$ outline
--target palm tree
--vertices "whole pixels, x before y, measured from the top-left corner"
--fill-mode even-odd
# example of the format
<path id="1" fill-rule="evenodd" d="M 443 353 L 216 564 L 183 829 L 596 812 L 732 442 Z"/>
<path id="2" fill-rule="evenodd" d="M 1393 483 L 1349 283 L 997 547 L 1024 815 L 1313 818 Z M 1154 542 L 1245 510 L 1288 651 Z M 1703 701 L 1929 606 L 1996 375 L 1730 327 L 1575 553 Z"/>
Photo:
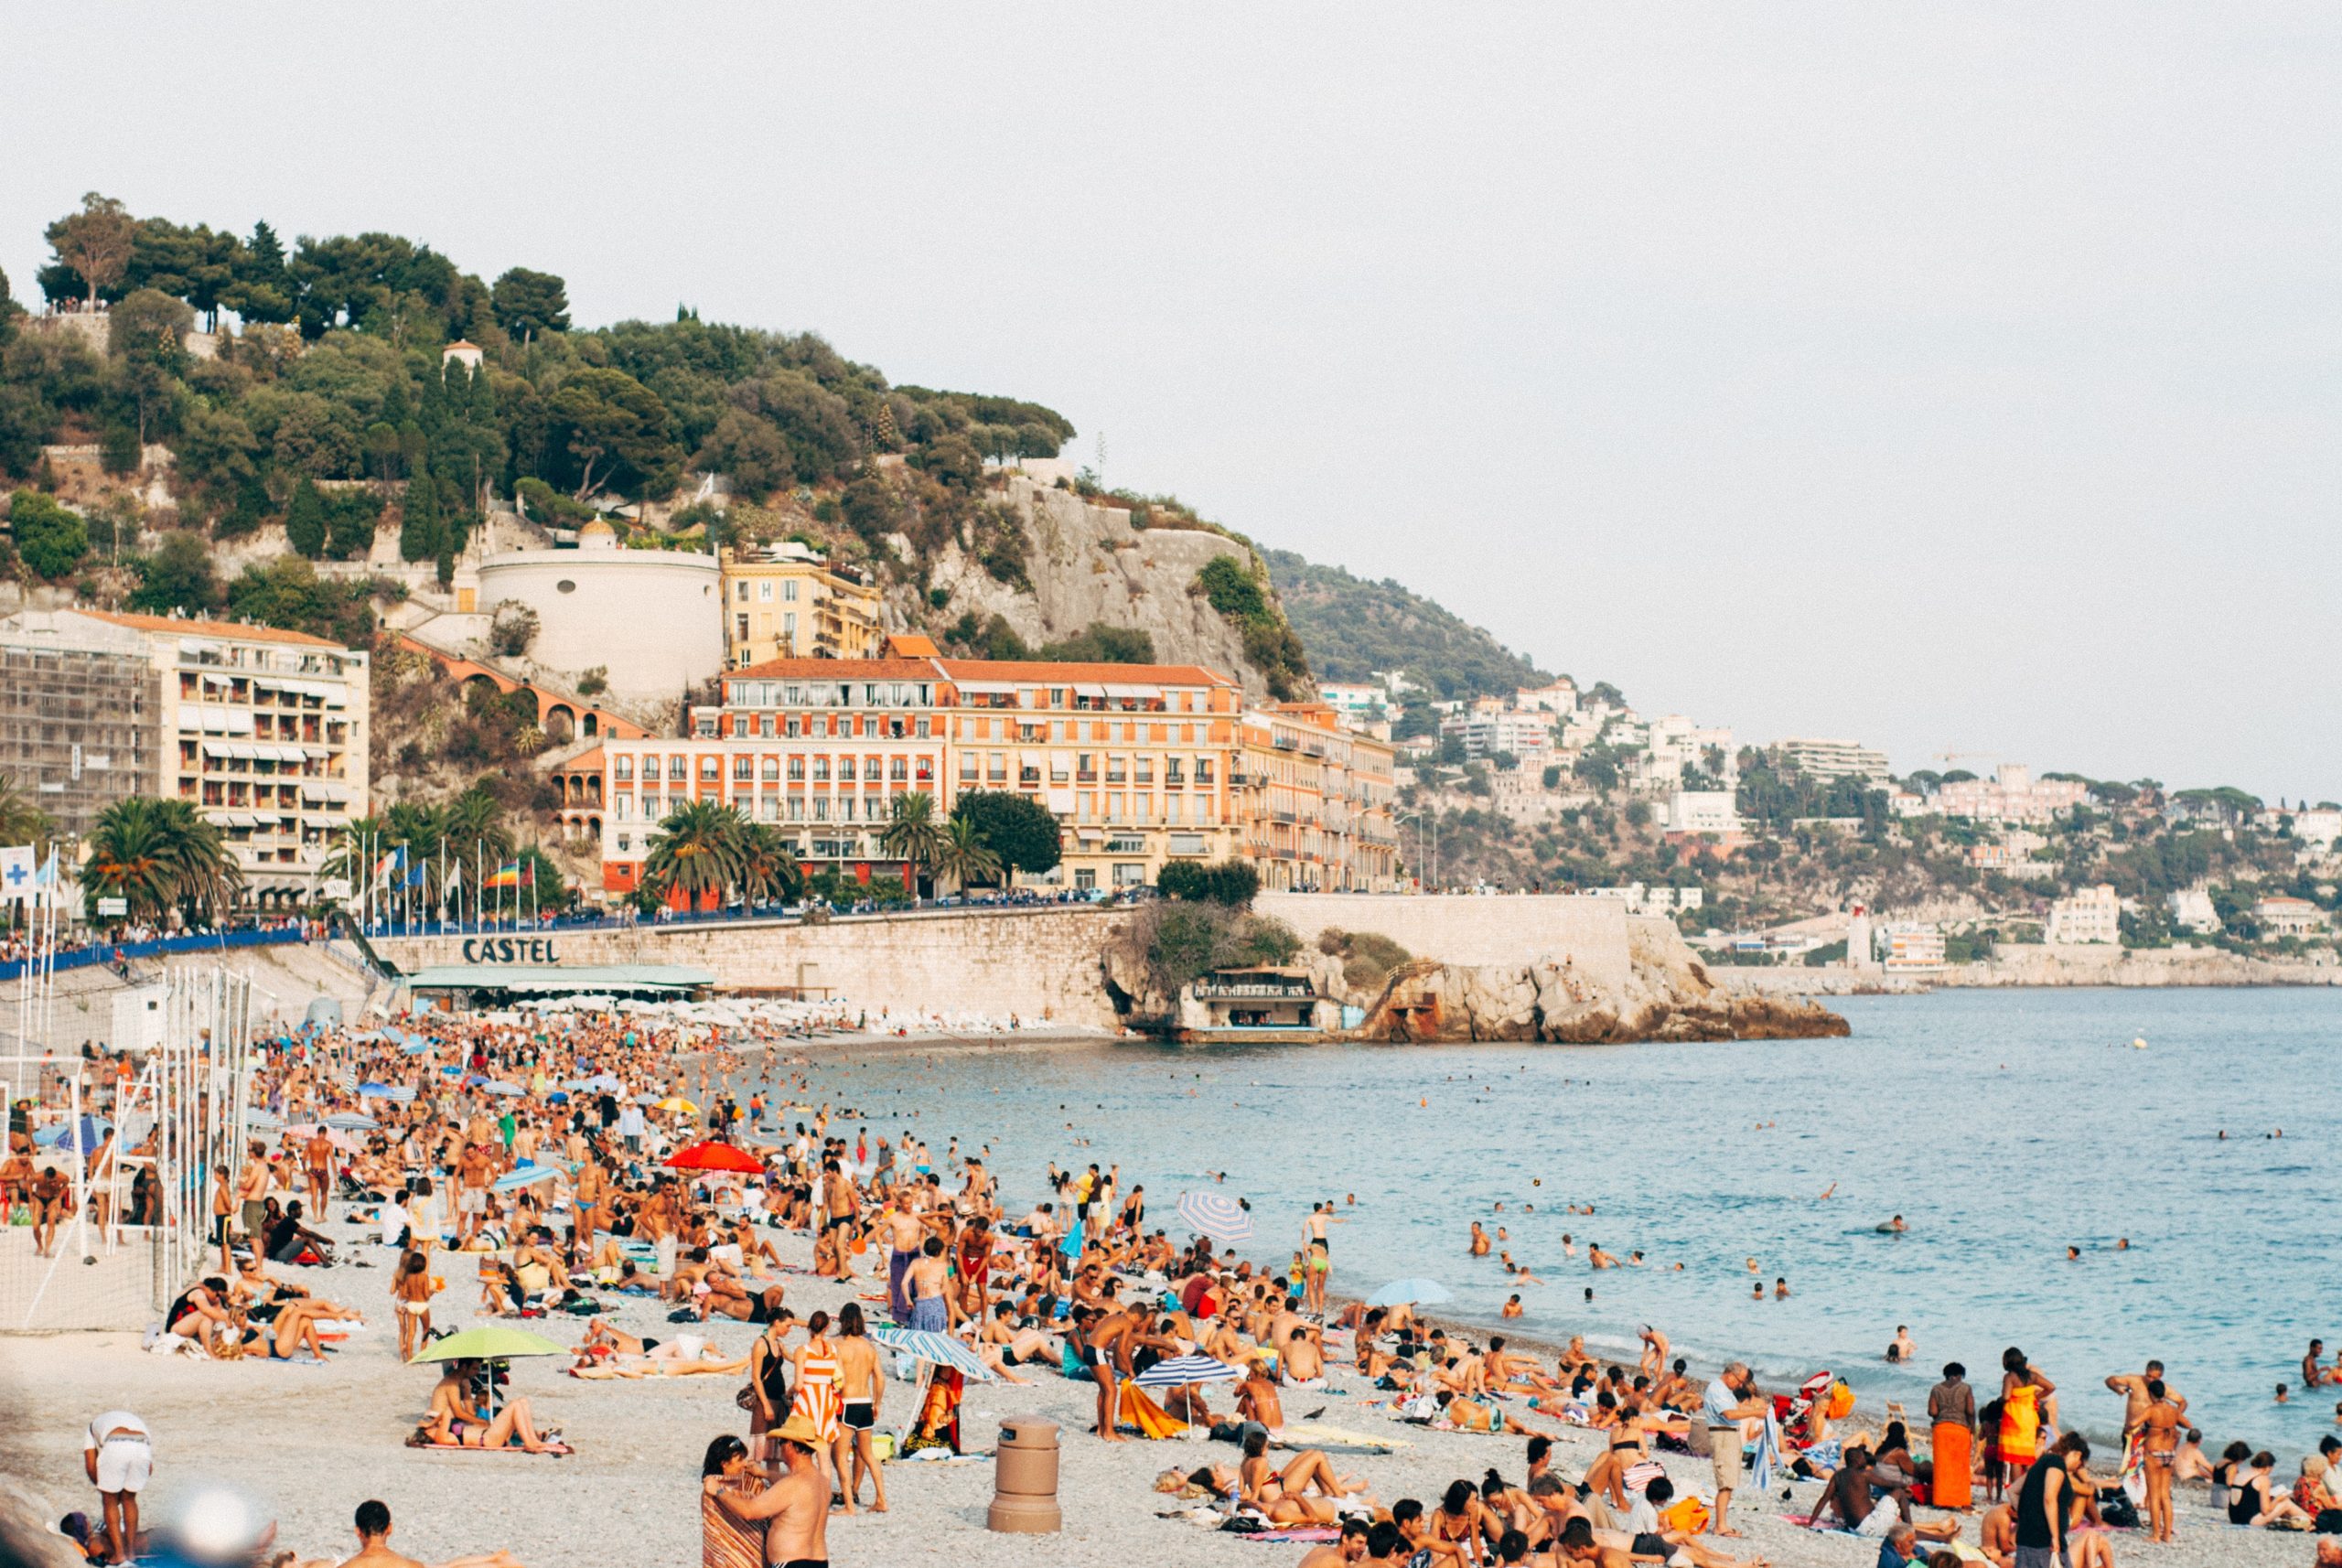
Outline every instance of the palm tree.
<path id="1" fill-rule="evenodd" d="M 201 817 L 191 801 L 170 799 L 160 803 L 168 842 L 167 860 L 173 883 L 173 898 L 188 926 L 220 916 L 236 902 L 244 880 L 242 867 L 231 853 L 218 825 Z"/>
<path id="2" fill-rule="evenodd" d="M 712 800 L 694 800 L 679 806 L 663 820 L 650 843 L 644 866 L 644 884 L 663 897 L 679 890 L 695 906 L 706 893 L 719 897 L 738 879 L 748 821 L 738 810 Z"/>
<path id="3" fill-rule="evenodd" d="M 175 907 L 188 925 L 223 911 L 234 899 L 243 878 L 216 825 L 202 819 L 189 801 L 134 797 L 109 804 L 94 823 L 84 889 L 93 918 L 98 897 L 121 897 L 132 918 L 159 920 Z"/>
<path id="4" fill-rule="evenodd" d="M 739 886 L 744 900 L 750 904 L 793 897 L 801 892 L 805 882 L 801 866 L 774 827 L 759 823 L 746 823 L 739 865 Z"/>
<path id="5" fill-rule="evenodd" d="M 926 792 L 912 792 L 894 797 L 891 820 L 880 834 L 881 849 L 922 872 L 932 873 L 947 835 L 935 821 L 933 798 Z"/>
<path id="6" fill-rule="evenodd" d="M 958 889 L 964 890 L 971 882 L 988 881 L 999 875 L 1002 867 L 1002 858 L 985 843 L 977 824 L 969 817 L 954 816 L 948 822 L 934 863 L 938 876 L 949 876 Z"/>
<path id="7" fill-rule="evenodd" d="M 53 836 L 54 825 L 50 818 L 27 797 L 11 775 L 0 774 L 0 846 L 43 845 Z"/>

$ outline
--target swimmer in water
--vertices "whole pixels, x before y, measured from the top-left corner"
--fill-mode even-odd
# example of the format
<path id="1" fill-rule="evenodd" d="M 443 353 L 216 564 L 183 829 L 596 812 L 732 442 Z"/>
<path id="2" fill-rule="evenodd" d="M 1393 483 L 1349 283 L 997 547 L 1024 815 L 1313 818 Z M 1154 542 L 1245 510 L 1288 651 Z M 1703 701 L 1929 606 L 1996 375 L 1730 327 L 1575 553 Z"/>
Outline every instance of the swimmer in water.
<path id="1" fill-rule="evenodd" d="M 1487 1255 L 1491 1248 L 1491 1241 L 1477 1220 L 1471 1221 L 1467 1251 L 1468 1256 L 1478 1257 Z"/>
<path id="2" fill-rule="evenodd" d="M 1785 1300 L 1789 1298 L 1791 1292 L 1785 1277 L 1777 1277 L 1774 1294 L 1776 1300 Z"/>

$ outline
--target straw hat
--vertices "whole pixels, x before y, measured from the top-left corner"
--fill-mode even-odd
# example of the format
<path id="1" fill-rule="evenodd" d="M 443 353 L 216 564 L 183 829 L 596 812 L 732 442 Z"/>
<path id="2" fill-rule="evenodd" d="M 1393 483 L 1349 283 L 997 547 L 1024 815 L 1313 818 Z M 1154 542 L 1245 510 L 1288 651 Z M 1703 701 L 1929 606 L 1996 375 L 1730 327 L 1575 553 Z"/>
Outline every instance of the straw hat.
<path id="1" fill-rule="evenodd" d="M 774 1440 L 792 1442 L 810 1449 L 819 1449 L 823 1441 L 819 1429 L 812 1421 L 801 1412 L 792 1412 L 782 1423 L 768 1430 L 767 1435 Z"/>

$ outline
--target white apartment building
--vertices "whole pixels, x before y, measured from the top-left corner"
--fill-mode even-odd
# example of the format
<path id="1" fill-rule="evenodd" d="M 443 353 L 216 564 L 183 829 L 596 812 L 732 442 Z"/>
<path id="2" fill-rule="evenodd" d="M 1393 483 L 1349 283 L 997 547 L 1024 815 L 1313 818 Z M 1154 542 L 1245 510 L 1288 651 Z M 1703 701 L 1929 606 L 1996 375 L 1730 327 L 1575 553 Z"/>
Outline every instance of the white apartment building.
<path id="1" fill-rule="evenodd" d="M 1514 705 L 1517 709 L 1566 715 L 1576 712 L 1577 693 L 1574 682 L 1564 676 L 1541 687 L 1518 689 L 1514 695 Z"/>
<path id="2" fill-rule="evenodd" d="M 2111 885 L 2100 884 L 2054 901 L 2044 939 L 2047 944 L 2119 943 L 2121 903 Z"/>
<path id="3" fill-rule="evenodd" d="M 1885 969 L 1903 972 L 1940 971 L 1948 967 L 1944 937 L 1934 925 L 1924 923 L 1899 923 L 1885 927 Z"/>
<path id="4" fill-rule="evenodd" d="M 1852 741 L 1817 738 L 1791 738 L 1781 741 L 1775 749 L 1806 774 L 1818 779 L 1848 778 L 1885 781 L 1889 776 L 1888 764 L 1884 753 Z"/>
<path id="5" fill-rule="evenodd" d="M 2254 915 L 2264 938 L 2306 938 L 2321 934 L 2327 929 L 2325 914 L 2315 903 L 2290 896 L 2272 896 L 2260 898 L 2254 906 Z"/>
<path id="6" fill-rule="evenodd" d="M 2088 786 L 2078 779 L 2034 779 L 2027 766 L 2004 763 L 1992 779 L 1948 780 L 1937 786 L 1933 807 L 1939 814 L 1979 821 L 2046 823 L 2088 799 Z"/>
<path id="7" fill-rule="evenodd" d="M 1729 791 L 1690 791 L 1678 789 L 1670 796 L 1664 825 L 1668 832 L 1726 834 L 1740 832 L 1744 825 L 1736 811 L 1735 795 Z"/>
<path id="8" fill-rule="evenodd" d="M 1619 900 L 1625 903 L 1629 913 L 1665 915 L 1702 908 L 1704 904 L 1704 890 L 1698 886 L 1675 887 L 1637 883 L 1624 886 L 1584 889 L 1585 896 Z"/>
<path id="9" fill-rule="evenodd" d="M 1379 684 L 1361 682 L 1321 682 L 1317 688 L 1320 701 L 1335 709 L 1354 725 L 1362 725 L 1371 714 L 1387 713 L 1391 705 Z"/>
<path id="10" fill-rule="evenodd" d="M 139 784 L 143 792 L 190 801 L 219 829 L 245 875 L 247 901 L 262 908 L 292 908 L 317 898 L 322 866 L 348 822 L 371 811 L 369 759 L 370 653 L 302 633 L 238 623 L 69 608 L 40 616 L 58 630 L 143 650 L 158 680 L 155 773 Z"/>
<path id="11" fill-rule="evenodd" d="M 1477 760 L 1504 753 L 1521 758 L 1551 751 L 1553 743 L 1551 715 L 1541 713 L 1523 713 L 1499 707 L 1485 710 L 1477 702 L 1470 710 L 1442 720 L 1442 737 L 1456 736 L 1463 742 L 1467 757 Z"/>
<path id="12" fill-rule="evenodd" d="M 2197 887 L 2173 893 L 2167 897 L 2166 903 L 2174 925 L 2182 929 L 2201 934 L 2216 934 L 2223 929 L 2223 923 L 2207 890 Z"/>
<path id="13" fill-rule="evenodd" d="M 2291 813 L 2293 836 L 2303 843 L 2315 845 L 2323 851 L 2331 852 L 2338 839 L 2342 839 L 2342 810 L 2319 808 L 2296 811 Z"/>

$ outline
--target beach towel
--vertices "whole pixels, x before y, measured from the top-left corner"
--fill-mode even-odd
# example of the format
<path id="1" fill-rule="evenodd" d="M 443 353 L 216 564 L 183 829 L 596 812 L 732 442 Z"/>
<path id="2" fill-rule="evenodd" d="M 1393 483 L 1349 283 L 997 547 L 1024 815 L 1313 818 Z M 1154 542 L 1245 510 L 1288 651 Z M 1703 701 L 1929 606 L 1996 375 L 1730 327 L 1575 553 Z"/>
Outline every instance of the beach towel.
<path id="1" fill-rule="evenodd" d="M 1118 1428 L 1133 1427 L 1143 1436 L 1152 1441 L 1181 1436 L 1188 1432 L 1190 1423 L 1172 1416 L 1133 1380 L 1123 1379 L 1121 1385 Z"/>
<path id="2" fill-rule="evenodd" d="M 1343 1446 L 1391 1450 L 1413 1446 L 1409 1441 L 1396 1436 L 1374 1434 L 1319 1423 L 1305 1422 L 1288 1424 L 1284 1430 L 1283 1441 L 1285 1445 L 1326 1447 Z"/>
<path id="3" fill-rule="evenodd" d="M 1340 1529 L 1331 1526 L 1311 1526 L 1262 1530 L 1244 1535 L 1240 1538 L 1257 1543 L 1299 1543 L 1322 1544 L 1337 1542 L 1340 1540 Z"/>
<path id="4" fill-rule="evenodd" d="M 1950 1509 L 1964 1509 L 1972 1504 L 1973 1435 L 1962 1422 L 1938 1423 L 1932 1429 L 1931 1506 Z"/>
<path id="5" fill-rule="evenodd" d="M 704 1490 L 702 1499 L 703 1540 L 703 1568 L 765 1568 L 766 1524 L 762 1521 L 741 1520 Z M 726 1483 L 724 1491 L 728 1498 L 745 1502 L 763 1489 L 761 1482 L 751 1477 Z"/>

